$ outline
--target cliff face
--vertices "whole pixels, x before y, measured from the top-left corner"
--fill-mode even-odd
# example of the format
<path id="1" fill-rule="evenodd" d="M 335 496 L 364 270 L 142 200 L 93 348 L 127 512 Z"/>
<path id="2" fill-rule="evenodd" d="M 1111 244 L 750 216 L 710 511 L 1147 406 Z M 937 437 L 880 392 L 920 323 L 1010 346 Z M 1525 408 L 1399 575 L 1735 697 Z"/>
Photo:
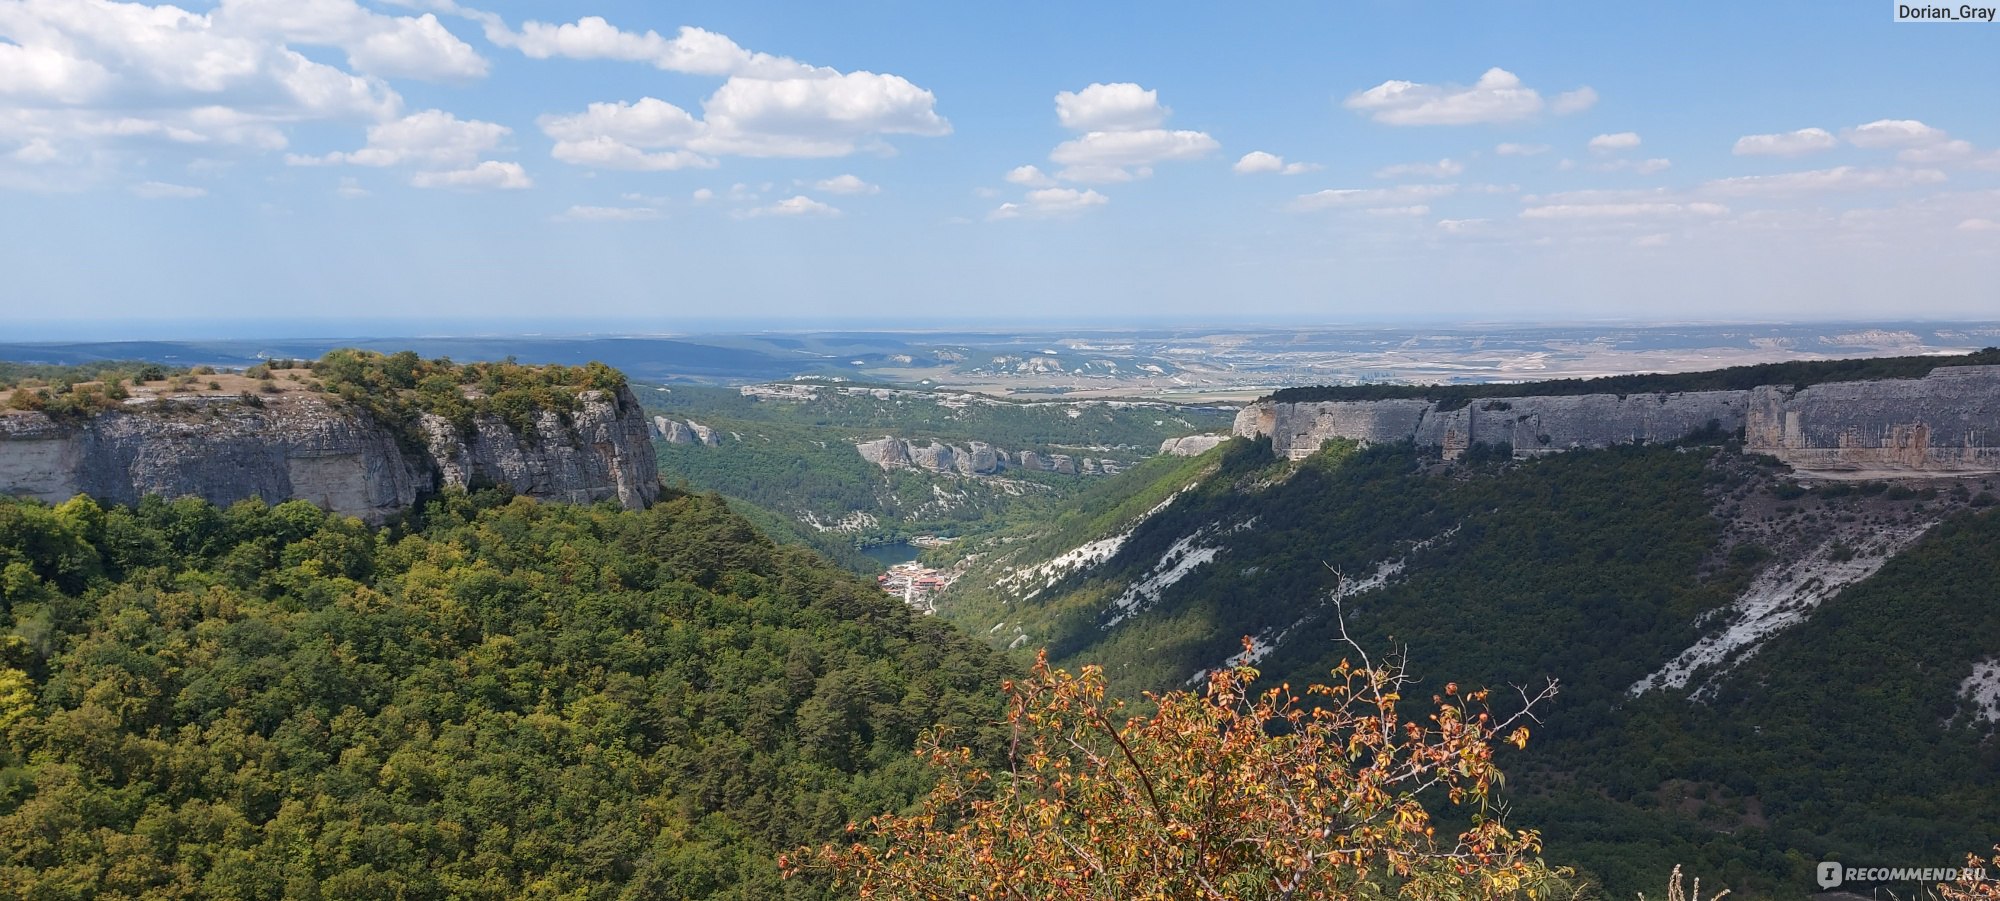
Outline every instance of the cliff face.
<path id="1" fill-rule="evenodd" d="M 1751 390 L 1622 395 L 1534 396 L 1475 400 L 1468 406 L 1446 412 L 1423 400 L 1346 401 L 1301 403 L 1258 402 L 1244 409 L 1235 420 L 1235 435 L 1271 438 L 1276 453 L 1295 459 L 1310 455 L 1331 437 L 1370 443 L 1408 441 L 1458 456 L 1474 443 L 1509 444 L 1517 457 L 1618 444 L 1671 442 L 1707 428 L 1745 432 L 1745 451 L 1774 455 L 1800 471 L 1858 478 L 1932 474 L 1944 475 L 2000 472 L 2000 366 L 1941 367 L 1926 378 L 1826 383 L 1801 390 L 1770 385 Z"/>
<path id="2" fill-rule="evenodd" d="M 907 467 L 938 473 L 977 476 L 995 475 L 1009 469 L 1050 472 L 1067 475 L 1092 474 L 1116 474 L 1124 465 L 1115 460 L 1086 458 L 1080 461 L 1069 454 L 1043 454 L 1030 450 L 1008 452 L 981 441 L 971 441 L 967 447 L 931 441 L 922 443 L 886 436 L 880 439 L 855 443 L 856 450 L 863 458 L 885 470 Z"/>
<path id="3" fill-rule="evenodd" d="M 424 448 L 408 447 L 390 426 L 324 395 L 295 392 L 257 407 L 230 396 L 174 400 L 171 405 L 104 412 L 77 424 L 59 423 L 37 412 L 0 415 L 0 493 L 32 496 L 54 502 L 81 493 L 112 503 L 133 504 L 145 496 L 199 497 L 221 505 L 255 496 L 271 502 L 300 498 L 375 523 L 414 504 L 421 495 L 446 487 L 466 488 L 505 484 L 524 495 L 566 503 L 612 498 L 629 508 L 644 507 L 659 496 L 656 463 L 637 400 L 627 390 L 614 397 L 595 391 L 580 394 L 581 410 L 565 418 L 550 410 L 539 414 L 532 434 L 519 434 L 496 416 L 478 417 L 467 434 L 435 416 L 419 422 Z"/>

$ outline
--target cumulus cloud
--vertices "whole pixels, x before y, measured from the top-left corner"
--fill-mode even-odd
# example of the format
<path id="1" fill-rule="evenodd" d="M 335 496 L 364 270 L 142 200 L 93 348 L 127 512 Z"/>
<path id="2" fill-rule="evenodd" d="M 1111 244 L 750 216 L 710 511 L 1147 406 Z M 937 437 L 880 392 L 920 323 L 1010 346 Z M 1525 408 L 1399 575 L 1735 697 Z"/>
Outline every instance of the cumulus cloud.
<path id="1" fill-rule="evenodd" d="M 493 147 L 509 130 L 492 123 L 462 121 L 438 109 L 404 116 L 402 97 L 384 78 L 463 81 L 487 75 L 489 62 L 430 13 L 392 16 L 349 0 L 220 0 L 199 12 L 173 5 L 111 0 L 12 0 L 0 3 L 0 161 L 49 164 L 97 181 L 131 160 L 153 160 L 164 148 L 181 148 L 214 165 L 236 155 L 286 150 L 296 124 L 348 122 L 368 126 L 366 147 L 350 152 L 288 156 L 297 165 L 431 166 L 439 184 L 516 181 L 477 165 L 479 152 Z M 349 197 L 361 189 L 348 186 L 338 192 Z"/>
<path id="2" fill-rule="evenodd" d="M 1344 189 L 1329 189 L 1298 196 L 1290 205 L 1291 210 L 1302 212 L 1348 208 L 1383 208 L 1414 205 L 1456 193 L 1457 185 L 1403 185 L 1386 188 Z"/>
<path id="3" fill-rule="evenodd" d="M 384 120 L 400 114 L 402 99 L 379 75 L 475 75 L 485 64 L 429 17 L 393 17 L 361 9 L 348 0 L 312 0 L 287 9 L 270 0 L 231 0 L 204 14 L 172 6 L 93 0 L 13 0 L 0 4 L 0 145 L 49 149 L 67 160 L 106 159 L 96 151 L 121 151 L 135 144 L 270 151 L 288 146 L 287 126 L 303 122 Z M 291 44 L 345 48 L 355 72 L 309 58 Z"/>
<path id="4" fill-rule="evenodd" d="M 1081 190 L 1070 188 L 1046 188 L 1028 192 L 1024 201 L 1004 203 L 989 214 L 989 219 L 1037 218 L 1072 216 L 1109 203 L 1108 197 L 1094 190 Z"/>
<path id="5" fill-rule="evenodd" d="M 1205 132 L 1190 130 L 1171 130 L 1160 127 L 1171 111 L 1158 103 L 1157 92 L 1129 83 L 1093 84 L 1080 91 L 1059 93 L 1055 99 L 1058 118 L 1067 127 L 1082 134 L 1053 148 L 1048 159 L 1064 167 L 1054 174 L 1058 180 L 1085 183 L 1125 182 L 1150 177 L 1155 163 L 1200 159 L 1217 151 L 1221 145 Z"/>
<path id="6" fill-rule="evenodd" d="M 555 158 L 573 164 L 611 168 L 660 170 L 714 165 L 714 157 L 724 155 L 807 158 L 846 156 L 888 134 L 938 136 L 950 133 L 950 125 L 935 112 L 935 96 L 897 76 L 856 72 L 780 80 L 732 77 L 704 102 L 702 118 L 659 98 L 646 97 L 634 102 L 594 103 L 581 113 L 543 116 L 538 121 L 546 134 L 556 139 Z"/>
<path id="7" fill-rule="evenodd" d="M 618 207 L 575 205 L 554 217 L 555 221 L 568 222 L 608 222 L 643 221 L 659 219 L 662 215 L 658 209 L 650 207 Z"/>
<path id="8" fill-rule="evenodd" d="M 1135 83 L 1093 84 L 1077 92 L 1063 91 L 1056 95 L 1055 101 L 1058 119 L 1064 127 L 1078 131 L 1124 131 L 1156 128 L 1164 122 L 1171 110 L 1159 104 L 1157 91 L 1145 89 Z"/>
<path id="9" fill-rule="evenodd" d="M 1991 219 L 1979 218 L 1969 218 L 1961 221 L 1956 227 L 1960 231 L 1989 232 L 2000 231 L 2000 222 Z"/>
<path id="10" fill-rule="evenodd" d="M 1588 149 L 1596 153 L 1614 153 L 1636 148 L 1642 144 L 1640 136 L 1633 132 L 1620 132 L 1622 133 L 1602 134 L 1593 137 L 1588 143 Z"/>
<path id="11" fill-rule="evenodd" d="M 430 12 L 416 17 L 386 15 L 366 9 L 352 0 L 223 0 L 210 17 L 214 26 L 230 33 L 261 36 L 288 43 L 335 47 L 346 52 L 350 67 L 380 76 L 441 80 L 471 79 L 487 75 L 488 63 L 468 44 L 451 33 Z"/>
<path id="12" fill-rule="evenodd" d="M 1231 168 L 1238 174 L 1249 174 L 1272 173 L 1283 175 L 1296 175 L 1318 170 L 1322 167 L 1317 164 L 1300 162 L 1288 163 L 1280 156 L 1263 151 L 1253 151 L 1241 157 Z"/>
<path id="13" fill-rule="evenodd" d="M 487 39 L 496 45 L 513 48 L 531 58 L 601 59 L 648 63 L 663 70 L 695 75 L 734 76 L 778 80 L 833 74 L 832 70 L 813 67 L 789 58 L 748 51 L 724 35 L 685 25 L 671 39 L 651 30 L 640 33 L 621 30 L 602 17 L 590 16 L 563 25 L 530 20 L 514 31 L 495 15 L 463 11 L 485 23 Z"/>
<path id="14" fill-rule="evenodd" d="M 1711 181 L 1700 187 L 1704 193 L 1723 196 L 1753 196 L 1792 195 L 1847 191 L 1902 189 L 1938 184 L 1946 181 L 1945 173 L 1936 169 L 1843 167 L 1770 175 L 1733 177 Z"/>
<path id="15" fill-rule="evenodd" d="M 477 120 L 461 120 L 446 111 L 432 109 L 372 126 L 367 130 L 366 144 L 362 149 L 350 152 L 336 152 L 321 156 L 288 155 L 287 163 L 293 165 L 330 165 L 343 164 L 376 167 L 404 165 L 463 166 L 476 162 L 480 156 L 495 148 L 512 130 L 504 126 Z"/>
<path id="16" fill-rule="evenodd" d="M 1537 116 L 1547 105 L 1537 90 L 1525 86 L 1516 75 L 1497 66 L 1486 71 L 1472 86 L 1436 85 L 1394 79 L 1348 96 L 1343 105 L 1389 125 L 1461 125 L 1517 122 Z M 1559 96 L 1555 112 L 1561 114 L 1578 112 L 1596 103 L 1596 93 L 1585 87 Z"/>
<path id="17" fill-rule="evenodd" d="M 465 191 L 498 190 L 520 190 L 532 187 L 533 182 L 518 163 L 488 160 L 471 167 L 453 170 L 417 173 L 410 180 L 411 185 L 418 188 L 449 189 Z"/>
<path id="18" fill-rule="evenodd" d="M 1141 166 L 1163 161 L 1180 161 L 1200 159 L 1218 150 L 1221 145 L 1206 133 L 1188 130 L 1145 129 L 1134 131 L 1094 131 L 1058 145 L 1050 154 L 1050 161 L 1071 166 L 1101 166 L 1108 167 Z"/>
<path id="19" fill-rule="evenodd" d="M 846 195 L 873 194 L 880 192 L 880 186 L 865 181 L 852 174 L 845 174 L 819 181 L 813 186 L 818 190 L 828 193 Z"/>
<path id="20" fill-rule="evenodd" d="M 1509 143 L 1500 143 L 1495 148 L 1495 153 L 1504 156 L 1531 156 L 1545 153 L 1552 149 L 1549 145 L 1541 144 Z"/>
<path id="21" fill-rule="evenodd" d="M 652 96 L 631 102 L 597 103 L 581 114 L 550 114 L 539 121 L 557 142 L 555 158 L 572 164 L 605 168 L 660 170 L 712 165 L 718 156 L 817 158 L 845 156 L 864 149 L 882 149 L 884 135 L 940 136 L 951 133 L 950 123 L 936 112 L 935 96 L 898 75 L 813 66 L 788 57 L 749 51 L 722 34 L 684 26 L 674 36 L 621 30 L 601 17 L 585 17 L 566 25 L 531 21 L 514 30 L 496 15 L 452 6 L 456 11 L 484 23 L 488 39 L 534 58 L 602 59 L 646 63 L 664 70 L 726 79 L 703 102 L 700 117 Z"/>
<path id="22" fill-rule="evenodd" d="M 803 195 L 797 195 L 770 205 L 749 210 L 741 215 L 748 217 L 838 217 L 842 211 L 830 205 Z"/>
<path id="23" fill-rule="evenodd" d="M 1884 119 L 1847 129 L 1844 134 L 1848 141 L 1855 146 L 1867 149 L 1899 148 L 1929 145 L 1945 140 L 1946 132 L 1915 120 L 1892 120 Z"/>
<path id="24" fill-rule="evenodd" d="M 1438 179 L 1454 177 L 1463 173 L 1465 168 L 1462 163 L 1446 158 L 1433 163 L 1410 163 L 1390 165 L 1379 169 L 1374 173 L 1375 177 L 1384 179 L 1407 178 L 1431 178 Z"/>
<path id="25" fill-rule="evenodd" d="M 1803 128 L 1791 132 L 1743 136 L 1734 144 L 1733 153 L 1737 155 L 1756 155 L 1790 157 L 1803 155 L 1831 149 L 1837 146 L 1837 140 L 1830 132 L 1820 128 Z"/>
<path id="26" fill-rule="evenodd" d="M 1389 217 L 1424 216 L 1429 214 L 1431 208 L 1427 205 L 1418 204 L 1405 206 L 1368 208 L 1363 211 L 1369 215 Z"/>
<path id="27" fill-rule="evenodd" d="M 1054 185 L 1055 181 L 1035 165 L 1030 164 L 1017 167 L 1007 173 L 1003 178 L 1009 183 L 1031 187 L 1045 187 Z"/>

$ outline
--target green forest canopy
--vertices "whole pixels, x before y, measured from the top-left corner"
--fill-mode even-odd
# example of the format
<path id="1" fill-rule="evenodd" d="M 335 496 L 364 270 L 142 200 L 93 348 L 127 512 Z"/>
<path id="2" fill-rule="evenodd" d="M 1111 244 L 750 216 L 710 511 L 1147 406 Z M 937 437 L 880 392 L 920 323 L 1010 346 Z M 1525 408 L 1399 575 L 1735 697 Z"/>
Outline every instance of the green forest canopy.
<path id="1" fill-rule="evenodd" d="M 0 673 L 0 896 L 62 898 L 825 898 L 826 886 L 778 880 L 775 849 L 834 838 L 848 821 L 906 805 L 929 785 L 911 749 L 920 731 L 943 722 L 974 741 L 994 718 L 1003 664 L 944 624 L 922 618 L 804 550 L 773 545 L 712 497 L 671 493 L 649 511 L 545 505 L 492 492 L 440 497 L 404 524 L 373 530 L 300 501 L 217 508 L 193 499 L 106 510 L 83 497 L 57 506 L 0 499 Z"/>

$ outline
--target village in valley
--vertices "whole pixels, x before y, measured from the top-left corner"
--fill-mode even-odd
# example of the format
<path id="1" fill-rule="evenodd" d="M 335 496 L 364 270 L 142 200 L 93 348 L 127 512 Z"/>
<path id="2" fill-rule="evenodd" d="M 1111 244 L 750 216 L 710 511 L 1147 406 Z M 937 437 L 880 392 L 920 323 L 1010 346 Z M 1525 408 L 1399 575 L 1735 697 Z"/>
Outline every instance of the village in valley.
<path id="1" fill-rule="evenodd" d="M 937 613 L 934 600 L 938 593 L 950 585 L 962 574 L 968 561 L 961 561 L 949 568 L 941 569 L 928 566 L 916 560 L 891 565 L 877 577 L 878 584 L 886 594 L 900 598 L 905 604 L 927 615 Z M 909 542 L 912 546 L 925 549 L 950 546 L 958 539 L 925 535 L 912 538 Z"/>

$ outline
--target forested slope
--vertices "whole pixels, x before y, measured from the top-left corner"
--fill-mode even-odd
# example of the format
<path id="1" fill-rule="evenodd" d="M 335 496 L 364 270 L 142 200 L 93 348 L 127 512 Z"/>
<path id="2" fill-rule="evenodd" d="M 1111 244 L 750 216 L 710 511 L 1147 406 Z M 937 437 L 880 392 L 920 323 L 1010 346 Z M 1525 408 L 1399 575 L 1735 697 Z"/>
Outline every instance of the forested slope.
<path id="1" fill-rule="evenodd" d="M 2000 743 L 1967 680 L 2000 656 L 2000 521 L 1988 486 L 1974 482 L 1798 486 L 1777 466 L 1724 447 L 1624 447 L 1517 462 L 1479 458 L 1448 466 L 1404 446 L 1361 449 L 1335 442 L 1306 461 L 1275 461 L 1266 446 L 1241 439 L 1171 470 L 1136 471 L 1106 487 L 1095 517 L 1021 530 L 975 548 L 986 556 L 941 602 L 941 612 L 997 645 L 1048 646 L 1060 663 L 1101 662 L 1123 693 L 1170 688 L 1233 657 L 1240 636 L 1257 636 L 1267 678 L 1303 685 L 1353 653 L 1340 628 L 1375 654 L 1405 654 L 1415 673 L 1465 684 L 1532 686 L 1556 677 L 1564 692 L 1510 772 L 1509 794 L 1520 820 L 1545 830 L 1552 859 L 1579 865 L 1617 898 L 1648 890 L 1676 863 L 1752 897 L 1803 897 L 1816 860 L 1957 862 L 2000 836 Z M 1699 666 L 1687 683 L 1632 692 L 1692 646 L 1725 641 L 1747 621 L 1742 598 L 1780 599 L 1811 615 L 1784 621 L 1723 665 Z M 1875 537 L 1927 530 L 1904 550 L 1871 562 Z M 1817 581 L 1856 579 L 1812 607 Z"/>
<path id="2" fill-rule="evenodd" d="M 847 821 L 902 806 L 929 785 L 910 748 L 919 732 L 942 721 L 978 744 L 1006 667 L 942 623 L 921 619 L 805 550 L 775 546 L 712 497 L 671 494 L 649 511 L 546 505 L 487 493 L 442 497 L 401 525 L 374 531 L 301 502 L 217 509 L 193 500 L 105 510 L 82 498 L 54 508 L 0 499 L 0 651 L 0 896 L 48 898 L 825 898 L 823 885 L 777 879 L 776 851 L 837 835 Z"/>

